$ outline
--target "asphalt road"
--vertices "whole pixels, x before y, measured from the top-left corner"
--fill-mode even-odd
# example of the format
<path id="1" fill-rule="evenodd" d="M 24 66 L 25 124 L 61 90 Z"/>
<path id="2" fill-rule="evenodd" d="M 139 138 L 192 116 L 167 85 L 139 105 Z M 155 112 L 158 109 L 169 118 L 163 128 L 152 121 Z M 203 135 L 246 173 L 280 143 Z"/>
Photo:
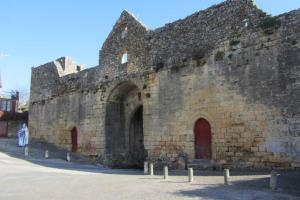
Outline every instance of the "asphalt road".
<path id="1" fill-rule="evenodd" d="M 228 186 L 223 186 L 223 181 L 222 172 L 203 172 L 196 176 L 194 183 L 187 183 L 186 171 L 174 172 L 170 171 L 170 175 L 168 180 L 163 180 L 160 174 L 152 177 L 143 174 L 142 171 L 128 170 L 118 170 L 104 169 L 99 166 L 70 163 L 59 159 L 28 159 L 14 157 L 0 151 L 0 199 L 7 200 L 67 200 L 89 200 L 93 199 L 110 200 L 131 200 L 135 199 L 139 200 L 198 199 L 203 199 L 230 200 L 241 199 L 245 200 L 252 199 L 276 199 L 280 200 L 291 199 L 300 199 L 296 186 L 293 183 L 290 190 L 280 189 L 275 192 L 268 190 L 269 174 L 260 173 L 251 175 L 239 174 L 231 176 L 232 181 L 232 185 Z M 296 177 L 292 173 L 291 177 Z M 288 183 L 291 180 L 287 179 Z"/>

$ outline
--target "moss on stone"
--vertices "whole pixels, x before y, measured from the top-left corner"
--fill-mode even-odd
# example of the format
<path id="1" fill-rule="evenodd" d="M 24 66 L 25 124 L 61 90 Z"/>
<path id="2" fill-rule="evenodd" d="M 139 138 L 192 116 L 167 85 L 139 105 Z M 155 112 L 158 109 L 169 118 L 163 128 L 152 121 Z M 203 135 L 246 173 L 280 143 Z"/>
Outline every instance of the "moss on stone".
<path id="1" fill-rule="evenodd" d="M 200 67 L 205 65 L 206 64 L 206 60 L 204 59 L 198 59 L 200 60 L 196 60 L 197 66 Z"/>
<path id="2" fill-rule="evenodd" d="M 234 40 L 230 42 L 230 46 L 234 46 L 239 44 L 241 42 L 238 40 Z"/>
<path id="3" fill-rule="evenodd" d="M 276 29 L 278 29 L 281 25 L 281 21 L 277 18 L 279 17 L 273 17 L 269 16 L 267 17 L 260 22 L 258 26 L 259 27 L 263 30 L 265 35 L 270 35 L 274 33 Z"/>
<path id="4" fill-rule="evenodd" d="M 268 16 L 259 23 L 259 27 L 263 29 L 264 30 L 271 28 L 275 28 L 276 29 L 280 27 L 281 25 L 281 21 L 277 18 L 279 17 L 274 17 Z"/>
<path id="5" fill-rule="evenodd" d="M 203 50 L 199 50 L 193 53 L 193 60 L 200 60 L 204 58 L 205 56 L 205 52 Z"/>
<path id="6" fill-rule="evenodd" d="M 218 51 L 215 55 L 215 61 L 219 61 L 223 60 L 223 59 L 225 55 L 226 54 L 222 51 Z"/>
<path id="7" fill-rule="evenodd" d="M 297 43 L 296 39 L 295 41 L 294 39 L 291 43 L 292 45 L 296 45 Z"/>
<path id="8" fill-rule="evenodd" d="M 164 63 L 162 62 L 158 62 L 157 64 L 156 62 L 154 69 L 156 73 L 161 69 L 164 67 Z"/>

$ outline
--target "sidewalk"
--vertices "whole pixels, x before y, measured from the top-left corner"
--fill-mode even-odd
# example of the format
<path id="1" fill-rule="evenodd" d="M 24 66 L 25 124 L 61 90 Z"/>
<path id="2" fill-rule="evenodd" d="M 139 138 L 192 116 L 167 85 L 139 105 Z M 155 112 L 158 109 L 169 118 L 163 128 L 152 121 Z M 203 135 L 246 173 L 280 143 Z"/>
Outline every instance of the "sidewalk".
<path id="1" fill-rule="evenodd" d="M 29 154 L 26 158 L 31 160 L 36 159 L 44 159 L 45 157 L 45 151 L 48 150 L 49 154 L 49 160 L 54 159 L 66 160 L 67 156 L 67 151 L 63 149 L 57 147 L 51 144 L 46 143 L 35 140 L 30 140 L 30 142 L 28 146 L 28 150 Z M 0 138 L 0 151 L 1 151 L 20 158 L 25 158 L 25 147 L 20 147 L 16 144 L 18 144 L 17 138 Z M 75 153 L 70 152 L 71 158 L 71 162 L 79 163 L 84 164 L 96 164 L 95 162 L 89 159 L 79 155 Z"/>

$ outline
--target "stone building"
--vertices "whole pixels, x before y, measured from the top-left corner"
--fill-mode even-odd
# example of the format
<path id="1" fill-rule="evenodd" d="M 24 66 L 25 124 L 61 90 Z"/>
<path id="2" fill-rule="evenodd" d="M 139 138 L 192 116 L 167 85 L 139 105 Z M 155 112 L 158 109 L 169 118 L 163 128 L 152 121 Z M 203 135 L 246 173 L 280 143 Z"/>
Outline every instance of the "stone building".
<path id="1" fill-rule="evenodd" d="M 174 168 L 181 168 L 187 163 L 195 160 L 208 161 L 218 166 L 228 166 L 242 168 L 282 168 L 289 169 L 300 168 L 300 9 L 274 17 L 269 16 L 255 6 L 251 0 L 229 0 L 187 17 L 153 30 L 148 29 L 130 13 L 124 11 L 116 23 L 99 53 L 99 66 L 86 69 L 67 58 L 62 58 L 32 69 L 31 92 L 29 122 L 30 133 L 32 137 L 50 142 L 67 149 L 96 158 L 101 162 L 111 167 L 141 167 L 144 160 L 152 160 L 158 168 L 164 163 Z"/>

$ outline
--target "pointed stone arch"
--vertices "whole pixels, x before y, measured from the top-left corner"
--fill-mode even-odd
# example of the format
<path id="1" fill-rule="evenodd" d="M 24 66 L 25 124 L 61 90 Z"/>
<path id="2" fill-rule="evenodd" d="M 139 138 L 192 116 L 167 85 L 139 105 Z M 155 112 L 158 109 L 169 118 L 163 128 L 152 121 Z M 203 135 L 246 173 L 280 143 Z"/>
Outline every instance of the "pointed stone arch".
<path id="1" fill-rule="evenodd" d="M 195 158 L 198 159 L 204 159 L 211 160 L 212 158 L 212 142 L 211 127 L 209 121 L 204 118 L 199 118 L 195 123 L 194 128 L 195 146 Z"/>
<path id="2" fill-rule="evenodd" d="M 194 159 L 196 158 L 195 139 L 195 126 L 198 120 L 200 119 L 204 119 L 208 121 L 209 122 L 211 138 L 211 158 L 209 158 L 213 160 L 216 158 L 215 151 L 214 140 L 214 136 L 216 125 L 214 119 L 213 121 L 214 117 L 213 116 L 205 112 L 203 112 L 195 110 L 195 111 L 190 117 L 191 120 L 189 120 L 187 125 L 190 131 L 190 134 L 193 135 L 193 140 L 191 145 L 194 145 L 194 150 L 190 156 L 189 154 L 190 158 Z"/>
<path id="3" fill-rule="evenodd" d="M 131 82 L 126 81 L 119 84 L 111 91 L 106 103 L 105 128 L 105 140 L 106 160 L 106 164 L 112 167 L 127 168 L 132 168 L 141 167 L 144 160 L 143 156 L 141 154 L 137 155 L 132 150 L 138 148 L 140 152 L 144 150 L 143 143 L 143 113 L 138 110 L 142 108 L 143 102 L 141 92 L 137 85 Z M 141 146 L 131 146 L 133 139 L 129 136 L 133 135 L 137 135 L 137 140 L 141 140 Z M 132 127 L 135 127 L 141 132 L 139 133 L 132 131 Z M 137 141 L 136 144 L 140 144 Z"/>

